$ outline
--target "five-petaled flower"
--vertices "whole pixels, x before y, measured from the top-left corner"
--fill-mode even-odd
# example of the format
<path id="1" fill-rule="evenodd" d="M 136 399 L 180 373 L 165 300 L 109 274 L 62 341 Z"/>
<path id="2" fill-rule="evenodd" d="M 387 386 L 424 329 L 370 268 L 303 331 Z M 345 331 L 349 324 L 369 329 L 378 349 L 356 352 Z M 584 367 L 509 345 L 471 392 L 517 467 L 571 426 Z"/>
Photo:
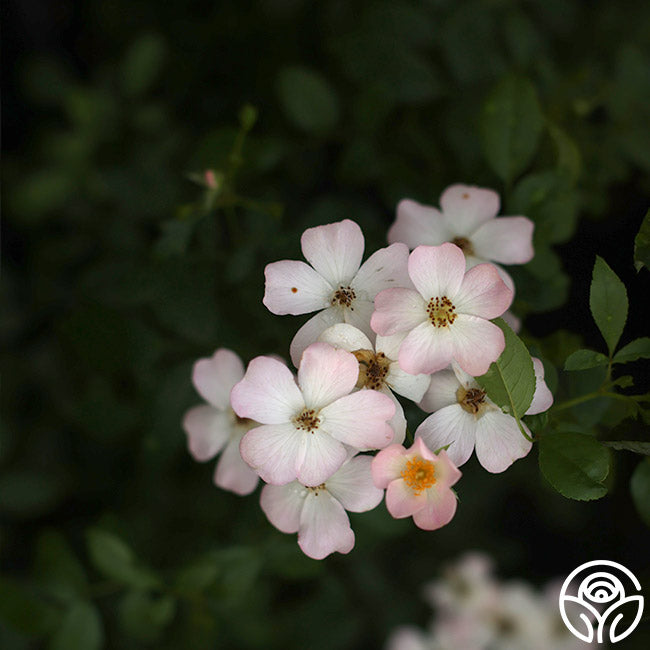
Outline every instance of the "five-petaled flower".
<path id="1" fill-rule="evenodd" d="M 417 437 L 409 451 L 401 445 L 394 444 L 379 452 L 374 459 L 371 467 L 373 479 L 377 487 L 386 489 L 386 506 L 390 514 L 397 519 L 413 516 L 414 523 L 420 528 L 426 530 L 435 530 L 449 523 L 456 512 L 457 498 L 451 487 L 460 479 L 461 473 L 449 458 L 443 449 L 437 456 L 427 447 L 421 438 Z"/>

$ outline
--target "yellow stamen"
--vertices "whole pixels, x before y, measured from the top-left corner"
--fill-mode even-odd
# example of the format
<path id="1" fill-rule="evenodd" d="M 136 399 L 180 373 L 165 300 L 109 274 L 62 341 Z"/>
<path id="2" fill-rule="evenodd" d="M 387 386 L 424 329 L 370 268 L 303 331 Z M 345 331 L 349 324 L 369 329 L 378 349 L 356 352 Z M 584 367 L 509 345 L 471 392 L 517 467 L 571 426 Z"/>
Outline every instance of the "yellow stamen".
<path id="1" fill-rule="evenodd" d="M 457 316 L 454 306 L 447 296 L 431 298 L 426 311 L 432 324 L 436 327 L 445 327 L 453 323 Z"/>
<path id="2" fill-rule="evenodd" d="M 419 457 L 415 457 L 407 462 L 406 466 L 400 474 L 416 496 L 420 495 L 424 490 L 430 488 L 436 483 L 434 462 Z"/>

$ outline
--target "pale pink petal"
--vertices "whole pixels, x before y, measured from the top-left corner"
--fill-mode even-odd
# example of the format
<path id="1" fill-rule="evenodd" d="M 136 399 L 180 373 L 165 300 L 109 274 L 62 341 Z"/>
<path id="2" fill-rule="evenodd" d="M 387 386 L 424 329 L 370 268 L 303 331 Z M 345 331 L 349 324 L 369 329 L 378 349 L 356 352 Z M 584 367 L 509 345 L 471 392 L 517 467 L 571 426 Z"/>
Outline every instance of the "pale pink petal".
<path id="1" fill-rule="evenodd" d="M 476 454 L 481 465 L 490 472 L 499 473 L 508 468 L 514 461 L 527 455 L 532 447 L 532 443 L 524 437 L 517 425 L 516 419 L 497 410 L 486 412 L 479 420 L 476 435 Z M 523 424 L 523 426 L 529 436 L 531 434 Z"/>
<path id="2" fill-rule="evenodd" d="M 471 269 L 480 264 L 491 263 L 497 270 L 501 278 L 506 285 L 515 294 L 515 287 L 513 279 L 505 269 L 500 265 L 487 259 L 477 257 L 470 255 L 466 257 L 466 266 L 467 270 Z"/>
<path id="3" fill-rule="evenodd" d="M 337 349 L 326 343 L 316 342 L 309 346 L 303 353 L 298 373 L 298 383 L 302 392 L 306 408 L 320 409 L 352 391 L 358 379 L 359 367 L 357 359 L 348 351 L 341 349 Z"/>
<path id="4" fill-rule="evenodd" d="M 234 435 L 229 441 L 221 455 L 217 464 L 213 479 L 215 484 L 219 487 L 243 496 L 252 493 L 257 486 L 259 480 L 258 476 L 250 466 L 245 463 L 240 454 L 240 446 L 241 436 Z"/>
<path id="5" fill-rule="evenodd" d="M 322 421 L 320 427 L 338 440 L 356 449 L 365 450 L 383 448 L 392 441 L 394 433 L 391 427 L 387 423 L 393 416 L 395 412 L 395 406 L 392 399 L 376 391 L 368 390 L 362 390 L 341 398 L 322 409 L 320 413 Z"/>
<path id="6" fill-rule="evenodd" d="M 457 499 L 455 493 L 450 489 L 446 487 L 438 489 L 436 485 L 425 491 L 427 499 L 425 506 L 414 513 L 413 518 L 415 524 L 420 528 L 424 530 L 436 530 L 449 523 L 455 514 L 457 507 Z"/>
<path id="7" fill-rule="evenodd" d="M 451 361 L 453 352 L 453 340 L 449 327 L 439 328 L 433 326 L 429 320 L 415 327 L 405 338 L 399 350 L 399 365 L 405 371 L 412 374 L 430 374 L 447 367 Z"/>
<path id="8" fill-rule="evenodd" d="M 432 640 L 419 629 L 414 627 L 404 626 L 393 631 L 387 641 L 386 650 L 432 650 Z"/>
<path id="9" fill-rule="evenodd" d="M 290 356 L 293 363 L 296 367 L 299 367 L 301 358 L 304 351 L 308 346 L 317 341 L 321 333 L 333 325 L 344 322 L 342 309 L 330 307 L 318 313 L 308 320 L 296 333 L 290 345 Z"/>
<path id="10" fill-rule="evenodd" d="M 415 375 L 405 372 L 396 361 L 390 364 L 388 372 L 386 376 L 386 382 L 391 388 L 395 392 L 415 402 L 419 402 L 423 397 L 430 385 L 430 376 L 426 374 L 417 374 Z"/>
<path id="11" fill-rule="evenodd" d="M 267 485 L 262 489 L 260 497 L 260 506 L 271 524 L 284 533 L 297 533 L 300 526 L 300 517 L 308 490 L 295 481 L 286 485 L 281 486 Z"/>
<path id="12" fill-rule="evenodd" d="M 240 452 L 245 462 L 254 469 L 265 482 L 276 485 L 283 485 L 290 482 L 296 478 L 295 466 L 300 450 L 303 435 L 311 435 L 298 430 L 291 424 L 274 424 L 253 428 L 244 435 L 240 445 Z"/>
<path id="13" fill-rule="evenodd" d="M 335 288 L 341 285 L 347 286 L 358 270 L 362 259 L 364 248 L 364 238 L 360 227 L 353 221 L 347 219 L 340 222 L 315 227 L 306 230 L 301 237 L 301 245 L 303 254 L 317 272 Z"/>
<path id="14" fill-rule="evenodd" d="M 187 435 L 188 449 L 196 461 L 205 461 L 214 457 L 226 443 L 231 435 L 232 425 L 230 415 L 211 406 L 203 404 L 190 409 L 186 413 L 183 420 L 183 427 Z"/>
<path id="15" fill-rule="evenodd" d="M 534 415 L 545 411 L 549 409 L 553 403 L 553 396 L 544 380 L 544 366 L 540 359 L 532 357 L 536 381 L 536 386 L 534 395 L 531 403 L 525 415 Z"/>
<path id="16" fill-rule="evenodd" d="M 444 487 L 450 487 L 454 485 L 460 480 L 462 473 L 453 462 L 445 450 L 441 450 L 437 455 L 435 462 L 435 467 L 436 489 L 441 489 Z"/>
<path id="17" fill-rule="evenodd" d="M 491 264 L 481 264 L 474 267 L 467 272 L 460 287 L 459 293 L 451 298 L 458 313 L 471 314 L 488 320 L 502 315 L 511 304 L 513 297 L 513 292 L 505 284 L 501 278 L 495 266 Z"/>
<path id="18" fill-rule="evenodd" d="M 306 486 L 316 486 L 322 484 L 338 470 L 348 457 L 347 451 L 343 444 L 329 435 L 320 428 L 312 433 L 303 433 L 300 442 L 300 446 L 295 465 L 295 475 L 299 482 Z"/>
<path id="19" fill-rule="evenodd" d="M 375 348 L 377 352 L 383 352 L 388 359 L 395 361 L 398 359 L 399 349 L 404 339 L 408 333 L 408 331 L 403 331 L 392 335 L 386 336 L 377 335 L 376 338 Z"/>
<path id="20" fill-rule="evenodd" d="M 416 290 L 396 288 L 382 291 L 375 298 L 375 310 L 371 318 L 371 327 L 378 335 L 387 336 L 402 332 L 409 331 L 427 319 L 426 308 L 427 304 Z"/>
<path id="21" fill-rule="evenodd" d="M 534 227 L 534 223 L 526 217 L 519 216 L 502 217 L 485 222 L 472 234 L 472 245 L 477 256 L 505 264 L 523 264 L 528 262 L 535 256 L 532 243 Z"/>
<path id="22" fill-rule="evenodd" d="M 343 309 L 343 316 L 345 323 L 349 324 L 360 330 L 374 342 L 375 334 L 370 325 L 372 316 L 374 309 L 374 303 L 371 301 L 363 300 L 357 298 L 353 303 L 351 307 Z"/>
<path id="23" fill-rule="evenodd" d="M 291 314 L 296 315 L 307 313 L 328 307 L 334 288 L 310 266 L 303 262 L 286 260 L 268 264 L 265 269 L 265 292 L 262 303 L 273 313 L 279 315 Z"/>
<path id="24" fill-rule="evenodd" d="M 408 262 L 408 273 L 417 290 L 427 302 L 432 298 L 447 296 L 451 298 L 457 294 L 461 285 L 465 272 L 465 256 L 460 248 L 451 243 L 444 243 L 439 246 L 419 246 L 410 254 Z"/>
<path id="25" fill-rule="evenodd" d="M 373 459 L 371 465 L 371 471 L 374 484 L 380 489 L 384 489 L 394 480 L 399 478 L 406 465 L 406 449 L 400 444 L 393 444 L 380 451 Z"/>
<path id="26" fill-rule="evenodd" d="M 425 419 L 415 431 L 415 436 L 421 437 L 429 449 L 436 451 L 448 445 L 447 454 L 450 460 L 457 466 L 464 464 L 470 457 L 475 446 L 477 422 L 473 414 L 467 412 L 457 403 L 445 407 L 437 411 Z"/>
<path id="27" fill-rule="evenodd" d="M 216 351 L 212 357 L 198 360 L 193 366 L 192 380 L 196 389 L 203 398 L 214 406 L 222 410 L 227 410 L 230 405 L 230 392 L 234 385 L 244 377 L 244 366 L 239 356 L 229 349 L 221 348 Z"/>
<path id="28" fill-rule="evenodd" d="M 453 342 L 453 358 L 464 371 L 475 377 L 480 376 L 486 373 L 491 363 L 497 360 L 505 348 L 505 338 L 502 330 L 496 325 L 487 320 L 478 317 L 465 314 L 459 314 L 450 329 Z"/>
<path id="29" fill-rule="evenodd" d="M 339 501 L 346 510 L 353 512 L 364 512 L 375 508 L 383 498 L 383 490 L 378 488 L 374 485 L 370 469 L 373 457 L 362 455 L 353 458 L 342 466 L 326 483 L 327 490 Z"/>
<path id="30" fill-rule="evenodd" d="M 232 389 L 231 400 L 233 409 L 240 417 L 247 418 L 266 424 L 277 424 L 289 421 L 304 408 L 303 398 L 291 372 L 284 364 L 271 357 L 260 356 L 252 360 L 249 365 L 245 377 Z"/>
<path id="31" fill-rule="evenodd" d="M 452 404 L 457 404 L 457 391 L 462 386 L 451 367 L 431 374 L 430 384 L 428 389 L 419 403 L 420 408 L 427 412 L 432 413 Z"/>
<path id="32" fill-rule="evenodd" d="M 308 493 L 301 513 L 298 543 L 302 551 L 311 558 L 320 560 L 336 551 L 345 554 L 351 551 L 355 542 L 354 534 L 350 526 L 349 519 L 342 505 L 326 490 L 319 490 Z"/>
<path id="33" fill-rule="evenodd" d="M 395 406 L 395 415 L 390 419 L 389 424 L 394 433 L 393 437 L 390 442 L 395 443 L 402 444 L 405 438 L 406 433 L 407 423 L 403 409 L 400 403 L 387 386 L 385 386 L 379 391 L 391 398 Z"/>
<path id="34" fill-rule="evenodd" d="M 355 327 L 346 323 L 340 323 L 327 328 L 317 339 L 334 347 L 352 352 L 363 349 L 368 350 L 373 350 L 373 346 L 370 340 L 362 331 Z"/>
<path id="35" fill-rule="evenodd" d="M 379 249 L 368 258 L 359 269 L 351 284 L 358 298 L 372 301 L 379 291 L 389 288 L 411 286 L 407 268 L 409 253 L 408 247 L 402 243 L 395 243 L 385 248 Z"/>
<path id="36" fill-rule="evenodd" d="M 385 500 L 387 509 L 391 516 L 397 519 L 403 518 L 411 516 L 419 510 L 425 507 L 427 502 L 426 490 L 416 494 L 411 487 L 408 486 L 404 479 L 400 478 L 390 482 L 387 488 Z"/>
<path id="37" fill-rule="evenodd" d="M 446 221 L 449 227 L 453 228 L 456 235 L 467 236 L 471 234 L 483 223 L 493 218 L 498 214 L 500 207 L 499 195 L 492 190 L 471 186 L 457 184 L 449 187 L 443 192 L 440 198 L 440 205 Z"/>
<path id="38" fill-rule="evenodd" d="M 511 311 L 507 310 L 501 316 L 506 323 L 515 333 L 519 333 L 521 329 L 522 323 L 521 319 L 517 316 Z"/>
<path id="39" fill-rule="evenodd" d="M 452 233 L 448 230 L 439 210 L 419 203 L 409 199 L 404 199 L 398 202 L 396 219 L 388 231 L 388 243 L 402 242 L 412 249 L 420 245 L 439 245 L 452 238 Z"/>

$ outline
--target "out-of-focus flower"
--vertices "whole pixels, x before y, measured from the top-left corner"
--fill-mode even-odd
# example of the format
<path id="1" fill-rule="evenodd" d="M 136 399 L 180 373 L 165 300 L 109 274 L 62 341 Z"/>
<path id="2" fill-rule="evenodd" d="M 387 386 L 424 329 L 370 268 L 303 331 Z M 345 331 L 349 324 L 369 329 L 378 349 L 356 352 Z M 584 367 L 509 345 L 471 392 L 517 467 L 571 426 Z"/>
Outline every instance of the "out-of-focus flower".
<path id="1" fill-rule="evenodd" d="M 438 246 L 419 246 L 410 255 L 408 261 L 408 273 L 416 289 L 400 288 L 385 289 L 375 297 L 375 309 L 371 321 L 373 330 L 383 336 L 407 333 L 399 349 L 399 364 L 407 372 L 414 374 L 424 373 L 429 374 L 445 368 L 453 359 L 467 372 L 475 376 L 484 375 L 491 363 L 499 357 L 505 346 L 503 331 L 489 320 L 502 315 L 512 301 L 513 292 L 504 284 L 493 264 L 481 264 L 465 272 L 465 259 L 459 247 L 449 242 Z"/>
<path id="2" fill-rule="evenodd" d="M 414 443 L 409 450 L 398 444 L 391 445 L 377 454 L 372 463 L 372 475 L 376 486 L 386 490 L 386 506 L 390 514 L 397 519 L 412 516 L 415 524 L 425 530 L 435 530 L 449 523 L 456 512 L 457 498 L 451 487 L 460 479 L 461 473 L 450 460 L 444 450 L 437 455 L 430 451 L 420 438 L 416 438 Z"/>
<path id="3" fill-rule="evenodd" d="M 232 389 L 231 402 L 236 413 L 241 417 L 254 419 L 263 425 L 252 429 L 243 437 L 240 448 L 243 459 L 268 483 L 282 485 L 295 480 L 306 486 L 319 486 L 341 467 L 347 456 L 346 445 L 358 450 L 378 449 L 387 445 L 393 439 L 393 430 L 387 422 L 394 416 L 395 406 L 390 397 L 375 391 L 360 391 L 353 393 L 359 374 L 357 359 L 351 353 L 317 341 L 306 349 L 299 367 L 297 384 L 291 371 L 282 363 L 270 357 L 257 357 L 250 362 L 244 378 Z"/>
<path id="4" fill-rule="evenodd" d="M 392 442 L 401 444 L 405 438 L 406 421 L 401 404 L 393 395 L 393 391 L 416 402 L 421 400 L 430 383 L 430 375 L 411 375 L 402 370 L 396 360 L 399 344 L 395 345 L 394 337 L 378 337 L 374 346 L 365 334 L 353 326 L 346 324 L 337 324 L 327 329 L 320 335 L 319 340 L 353 353 L 359 363 L 359 377 L 355 386 L 359 389 L 376 390 L 389 396 L 395 403 L 396 411 L 390 423 L 395 433 Z"/>
<path id="5" fill-rule="evenodd" d="M 265 271 L 266 282 L 263 303 L 272 313 L 280 315 L 290 314 L 297 315 L 320 311 L 298 330 L 291 344 L 290 353 L 294 365 L 298 366 L 303 351 L 328 327 L 337 323 L 348 323 L 358 328 L 368 336 L 374 337 L 370 324 L 374 298 L 379 291 L 391 287 L 410 287 L 406 267 L 409 248 L 404 244 L 398 243 L 376 251 L 361 265 L 365 243 L 361 229 L 354 221 L 347 220 L 307 229 L 301 237 L 302 252 L 308 262 L 286 260 L 267 264 Z"/>
<path id="6" fill-rule="evenodd" d="M 230 405 L 230 394 L 232 387 L 244 377 L 244 366 L 241 360 L 233 351 L 222 348 L 216 351 L 212 357 L 198 360 L 194 365 L 192 377 L 193 384 L 198 392 L 208 403 L 191 408 L 184 416 L 183 427 L 186 433 L 190 453 L 197 461 L 207 461 L 223 451 L 215 470 L 214 481 L 217 486 L 241 495 L 247 495 L 254 491 L 258 482 L 258 476 L 241 458 L 239 447 L 243 435 L 258 423 L 248 419 L 243 419 L 237 416 Z"/>
<path id="7" fill-rule="evenodd" d="M 371 456 L 356 456 L 343 464 L 340 469 L 320 485 L 311 487 L 294 482 L 282 486 L 266 485 L 262 491 L 260 501 L 262 509 L 271 523 L 284 533 L 298 533 L 298 544 L 305 554 L 314 559 L 322 559 L 333 552 L 348 553 L 354 548 L 355 538 L 346 512 L 364 512 L 374 508 L 382 501 L 383 491 L 374 486 L 370 472 Z"/>

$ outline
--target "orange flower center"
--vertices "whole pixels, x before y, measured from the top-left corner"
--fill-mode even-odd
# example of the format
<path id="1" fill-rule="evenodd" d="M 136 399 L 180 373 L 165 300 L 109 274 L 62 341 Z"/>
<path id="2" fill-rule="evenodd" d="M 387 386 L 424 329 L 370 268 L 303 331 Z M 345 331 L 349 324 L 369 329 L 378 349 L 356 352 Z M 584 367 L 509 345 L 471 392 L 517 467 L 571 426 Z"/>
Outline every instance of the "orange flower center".
<path id="1" fill-rule="evenodd" d="M 430 488 L 436 483 L 434 462 L 419 457 L 415 457 L 407 462 L 406 466 L 400 474 L 416 496 L 421 494 L 424 490 Z"/>

